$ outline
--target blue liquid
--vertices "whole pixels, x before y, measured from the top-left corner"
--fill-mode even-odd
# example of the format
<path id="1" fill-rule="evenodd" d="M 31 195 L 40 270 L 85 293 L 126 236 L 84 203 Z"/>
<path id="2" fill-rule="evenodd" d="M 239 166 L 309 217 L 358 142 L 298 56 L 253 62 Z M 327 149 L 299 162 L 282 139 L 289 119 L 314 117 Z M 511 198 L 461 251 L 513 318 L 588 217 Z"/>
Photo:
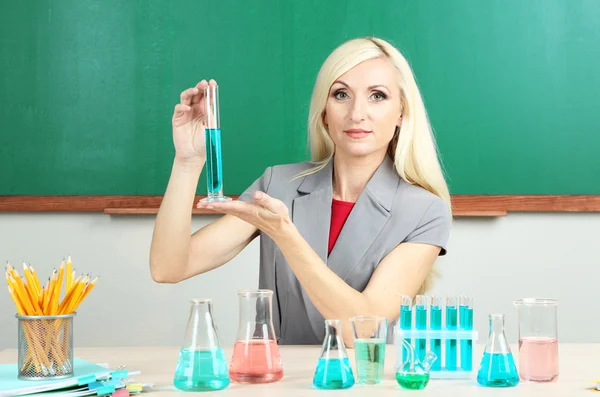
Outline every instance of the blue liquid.
<path id="1" fill-rule="evenodd" d="M 472 340 L 460 340 L 460 357 L 461 369 L 467 371 L 472 371 L 472 361 L 473 357 L 472 352 Z M 472 330 L 473 324 L 473 309 L 466 306 L 460 306 L 460 328 L 466 330 Z"/>
<path id="2" fill-rule="evenodd" d="M 207 187 L 209 196 L 214 196 L 222 194 L 222 181 L 223 177 L 222 168 L 221 139 L 221 133 L 220 129 L 205 129 L 206 151 L 207 158 L 206 163 Z"/>
<path id="3" fill-rule="evenodd" d="M 430 312 L 430 328 L 433 330 L 441 330 L 442 320 L 442 312 L 441 307 L 437 306 L 432 306 Z M 432 339 L 430 349 L 435 353 L 438 358 L 433 363 L 431 369 L 433 371 L 441 371 L 441 356 L 442 358 L 441 349 L 441 339 Z"/>
<path id="4" fill-rule="evenodd" d="M 483 356 L 480 368 L 477 377 L 477 381 L 480 385 L 488 387 L 511 387 L 516 386 L 519 382 L 519 378 L 512 353 L 505 354 L 491 354 L 486 352 Z"/>
<path id="5" fill-rule="evenodd" d="M 351 366 L 348 358 L 338 359 L 340 358 L 332 358 L 328 359 L 324 358 L 320 358 L 318 362 L 313 381 L 314 386 L 320 389 L 346 389 L 351 387 L 354 385 L 355 381 Z"/>
<path id="6" fill-rule="evenodd" d="M 400 312 L 400 328 L 404 330 L 410 330 L 412 327 L 412 311 L 410 306 L 406 306 L 402 305 Z M 408 356 L 407 348 L 403 346 L 402 351 L 402 360 Z M 412 339 L 406 339 L 407 344 L 412 344 Z"/>
<path id="7" fill-rule="evenodd" d="M 195 350 L 181 349 L 175 373 L 174 382 L 174 386 L 178 389 L 185 391 L 203 391 L 220 390 L 226 388 L 230 383 L 227 363 L 222 349 L 208 350 Z"/>
<path id="8" fill-rule="evenodd" d="M 457 370 L 457 339 L 446 339 L 446 356 L 445 369 L 452 371 Z M 457 330 L 457 308 L 452 306 L 446 306 L 446 328 L 449 330 Z"/>
<path id="9" fill-rule="evenodd" d="M 416 330 L 425 330 L 427 326 L 427 311 L 425 306 L 421 305 L 416 305 Z M 421 361 L 423 361 L 426 353 L 426 345 L 427 339 L 417 338 L 416 341 L 416 357 Z"/>

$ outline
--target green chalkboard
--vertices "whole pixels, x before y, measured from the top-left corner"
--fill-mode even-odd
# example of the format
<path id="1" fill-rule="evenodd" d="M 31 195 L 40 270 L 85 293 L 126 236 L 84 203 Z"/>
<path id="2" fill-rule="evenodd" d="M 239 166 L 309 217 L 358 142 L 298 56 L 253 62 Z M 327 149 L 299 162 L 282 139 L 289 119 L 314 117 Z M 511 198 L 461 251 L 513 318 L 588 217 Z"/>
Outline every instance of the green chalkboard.
<path id="1" fill-rule="evenodd" d="M 174 154 L 170 126 L 172 111 L 181 91 L 204 78 L 216 78 L 221 86 L 221 101 L 225 194 L 238 195 L 269 165 L 307 160 L 306 125 L 310 95 L 318 69 L 328 54 L 346 39 L 362 36 L 379 36 L 392 42 L 406 55 L 414 70 L 430 114 L 452 194 L 600 194 L 600 94 L 600 0 L 419 1 L 415 0 L 359 1 L 287 0 L 244 1 L 156 0 L 49 0 L 45 1 L 0 2 L 0 195 L 161 195 L 166 188 Z M 198 194 L 206 192 L 204 174 L 199 184 Z"/>

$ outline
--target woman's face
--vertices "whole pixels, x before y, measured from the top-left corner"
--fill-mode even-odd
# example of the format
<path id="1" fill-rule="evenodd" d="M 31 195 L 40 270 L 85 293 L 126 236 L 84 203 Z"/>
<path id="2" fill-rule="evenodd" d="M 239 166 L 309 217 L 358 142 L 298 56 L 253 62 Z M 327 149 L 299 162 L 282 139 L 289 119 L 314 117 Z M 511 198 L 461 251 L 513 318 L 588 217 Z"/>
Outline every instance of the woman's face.
<path id="1" fill-rule="evenodd" d="M 336 154 L 341 154 L 350 157 L 362 157 L 374 155 L 384 156 L 390 142 L 393 138 L 396 127 L 401 125 L 401 110 L 400 94 L 394 68 L 388 60 L 381 58 L 377 58 L 360 63 L 343 75 L 333 83 L 330 89 L 327 101 L 323 120 L 336 147 Z"/>

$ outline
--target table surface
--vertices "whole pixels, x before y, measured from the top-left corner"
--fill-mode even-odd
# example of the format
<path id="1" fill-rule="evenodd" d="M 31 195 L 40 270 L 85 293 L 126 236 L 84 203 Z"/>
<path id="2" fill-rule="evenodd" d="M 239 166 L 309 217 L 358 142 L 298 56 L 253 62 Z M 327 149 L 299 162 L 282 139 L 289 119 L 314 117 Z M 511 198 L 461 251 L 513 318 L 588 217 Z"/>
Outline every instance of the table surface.
<path id="1" fill-rule="evenodd" d="M 222 396 L 234 395 L 241 396 L 295 396 L 356 395 L 396 396 L 412 393 L 421 396 L 495 396 L 560 397 L 589 396 L 595 386 L 593 381 L 600 378 L 600 344 L 559 344 L 560 376 L 555 383 L 530 383 L 522 382 L 514 388 L 498 389 L 481 387 L 476 384 L 475 379 L 455 380 L 432 379 L 424 390 L 416 392 L 402 389 L 394 379 L 395 345 L 387 345 L 385 368 L 385 381 L 376 385 L 365 385 L 357 384 L 350 389 L 329 391 L 313 388 L 312 381 L 315 368 L 321 350 L 321 346 L 280 346 L 280 353 L 284 368 L 284 378 L 275 383 L 250 385 L 232 383 L 228 388 L 215 392 L 191 393 L 199 395 L 211 395 L 217 393 Z M 180 347 L 96 347 L 94 348 L 76 348 L 74 353 L 75 357 L 98 363 L 107 363 L 112 369 L 124 364 L 128 370 L 140 370 L 142 374 L 131 377 L 137 382 L 153 383 L 154 387 L 144 395 L 155 396 L 182 396 L 173 386 L 173 377 Z M 14 348 L 0 351 L 0 363 L 15 363 L 17 359 L 17 352 Z M 477 369 L 485 345 L 475 345 L 474 369 Z M 348 348 L 348 354 L 355 372 L 354 350 Z M 224 347 L 228 363 L 232 352 L 232 347 Z M 511 345 L 512 352 L 518 364 L 517 346 Z"/>

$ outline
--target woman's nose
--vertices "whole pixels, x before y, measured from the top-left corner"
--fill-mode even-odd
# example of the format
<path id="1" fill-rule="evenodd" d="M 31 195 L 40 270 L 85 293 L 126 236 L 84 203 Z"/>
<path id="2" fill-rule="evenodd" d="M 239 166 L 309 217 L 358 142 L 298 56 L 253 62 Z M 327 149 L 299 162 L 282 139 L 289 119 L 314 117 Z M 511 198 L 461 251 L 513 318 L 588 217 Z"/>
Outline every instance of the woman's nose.
<path id="1" fill-rule="evenodd" d="M 364 120 L 365 118 L 365 105 L 361 99 L 355 99 L 352 104 L 352 108 L 351 110 L 350 117 L 352 122 L 357 122 L 357 123 Z"/>

